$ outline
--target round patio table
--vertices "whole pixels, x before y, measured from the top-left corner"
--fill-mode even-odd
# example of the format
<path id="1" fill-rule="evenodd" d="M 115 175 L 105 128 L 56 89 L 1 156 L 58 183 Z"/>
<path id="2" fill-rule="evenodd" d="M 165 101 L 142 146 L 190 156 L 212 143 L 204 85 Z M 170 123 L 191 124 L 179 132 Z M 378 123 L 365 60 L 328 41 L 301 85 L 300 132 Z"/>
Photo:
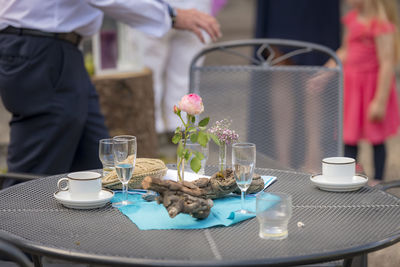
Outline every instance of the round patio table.
<path id="1" fill-rule="evenodd" d="M 111 265 L 154 266 L 286 266 L 321 262 L 349 258 L 394 244 L 400 240 L 400 199 L 388 193 L 366 186 L 355 192 L 338 193 L 322 191 L 312 185 L 307 174 L 295 172 L 270 169 L 255 169 L 258 174 L 277 176 L 277 181 L 269 187 L 266 191 L 283 192 L 292 195 L 293 205 L 293 214 L 289 224 L 289 236 L 285 240 L 277 241 L 265 240 L 258 237 L 258 223 L 255 218 L 227 227 L 219 227 L 197 230 L 141 230 L 120 212 L 109 204 L 102 208 L 90 210 L 77 210 L 66 208 L 55 201 L 53 194 L 57 189 L 56 182 L 65 175 L 51 176 L 17 185 L 0 191 L 0 238 L 7 239 L 23 250 L 38 255 L 60 258 L 73 261 Z M 206 167 L 206 175 L 216 171 L 216 167 Z M 303 223 L 304 227 L 298 227 L 298 222 Z"/>

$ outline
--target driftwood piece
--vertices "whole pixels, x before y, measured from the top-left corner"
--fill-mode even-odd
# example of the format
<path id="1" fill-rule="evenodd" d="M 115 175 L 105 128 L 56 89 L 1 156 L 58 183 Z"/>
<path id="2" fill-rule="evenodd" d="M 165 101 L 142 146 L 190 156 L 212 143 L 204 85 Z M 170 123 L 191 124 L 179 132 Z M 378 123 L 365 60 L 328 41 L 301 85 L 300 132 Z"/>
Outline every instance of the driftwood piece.
<path id="1" fill-rule="evenodd" d="M 194 181 L 192 183 L 200 188 L 202 188 L 205 193 L 203 197 L 213 199 L 220 198 L 234 191 L 237 187 L 236 182 L 231 169 L 226 169 L 221 177 L 219 173 L 215 173 L 215 174 L 209 178 L 201 178 Z"/>
<path id="2" fill-rule="evenodd" d="M 246 194 L 251 194 L 259 192 L 264 189 L 264 181 L 260 175 L 254 173 L 252 183 L 251 182 L 250 186 L 246 192 Z M 233 193 L 239 194 L 241 193 L 240 189 L 236 186 L 235 190 L 233 190 Z"/>
<path id="3" fill-rule="evenodd" d="M 191 215 L 196 218 L 202 219 L 208 217 L 213 203 L 212 199 L 220 198 L 232 192 L 236 192 L 240 193 L 240 191 L 236 184 L 232 169 L 227 169 L 222 177 L 219 173 L 214 174 L 210 179 L 206 178 L 200 178 L 192 182 L 185 181 L 182 183 L 169 180 L 163 180 L 147 176 L 143 181 L 141 186 L 145 189 L 155 191 L 161 195 L 157 198 L 157 202 L 164 205 L 168 212 L 170 217 L 173 218 L 180 213 L 186 213 Z M 264 183 L 262 179 L 259 175 L 254 175 L 252 183 L 248 190 L 249 193 L 253 193 L 261 191 L 264 187 Z"/>
<path id="4" fill-rule="evenodd" d="M 158 198 L 157 201 L 159 204 L 163 204 L 166 208 L 168 212 L 170 217 L 173 218 L 180 213 L 185 213 L 189 214 L 194 217 L 199 219 L 203 219 L 208 217 L 212 206 L 213 206 L 213 201 L 210 199 L 205 199 L 200 197 L 196 197 L 180 192 L 176 192 L 168 191 L 164 193 L 162 198 Z"/>
<path id="5" fill-rule="evenodd" d="M 206 192 L 202 189 L 189 182 L 178 183 L 178 182 L 167 180 L 162 180 L 148 176 L 143 180 L 142 185 L 144 189 L 152 190 L 157 192 L 161 195 L 157 198 L 157 202 L 164 205 L 167 210 L 170 217 L 173 218 L 180 213 L 186 213 L 196 218 L 201 219 L 207 218 L 213 205 L 213 200 L 205 198 Z"/>
<path id="6" fill-rule="evenodd" d="M 220 198 L 230 193 L 235 193 L 240 194 L 241 192 L 236 183 L 232 169 L 228 169 L 224 171 L 223 176 L 218 173 L 216 173 L 209 178 L 200 178 L 192 182 L 195 185 L 203 189 L 207 192 L 205 197 L 213 199 Z M 264 186 L 264 182 L 260 175 L 254 173 L 252 182 L 246 193 L 250 194 L 259 192 L 259 191 L 263 190 Z"/>

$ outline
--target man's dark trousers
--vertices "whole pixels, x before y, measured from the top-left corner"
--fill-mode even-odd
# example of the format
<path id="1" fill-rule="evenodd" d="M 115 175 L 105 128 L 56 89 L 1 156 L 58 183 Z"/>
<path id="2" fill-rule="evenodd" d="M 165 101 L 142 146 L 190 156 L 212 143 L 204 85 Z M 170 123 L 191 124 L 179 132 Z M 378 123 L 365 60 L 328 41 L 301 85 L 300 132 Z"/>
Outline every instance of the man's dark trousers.
<path id="1" fill-rule="evenodd" d="M 109 136 L 103 117 L 100 111 L 97 94 L 84 67 L 82 54 L 77 47 L 66 41 L 45 37 L 38 37 L 22 35 L 4 34 L 0 33 L 0 91 L 2 100 L 6 109 L 12 113 L 10 124 L 11 131 L 7 162 L 9 171 L 39 174 L 56 174 L 89 169 L 101 168 L 101 164 L 98 158 L 98 141 Z M 14 181 L 6 181 L 5 186 L 11 185 Z"/>

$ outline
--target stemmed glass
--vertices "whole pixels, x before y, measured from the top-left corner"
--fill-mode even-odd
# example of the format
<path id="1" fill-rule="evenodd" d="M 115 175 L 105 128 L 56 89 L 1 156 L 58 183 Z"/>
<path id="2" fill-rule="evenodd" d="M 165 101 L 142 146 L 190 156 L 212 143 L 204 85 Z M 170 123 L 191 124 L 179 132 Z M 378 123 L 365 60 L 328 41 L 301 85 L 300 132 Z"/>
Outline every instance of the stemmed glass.
<path id="1" fill-rule="evenodd" d="M 244 208 L 245 194 L 250 185 L 252 181 L 256 159 L 256 148 L 255 144 L 251 143 L 237 143 L 232 145 L 232 163 L 234 171 L 235 179 L 238 186 L 241 191 L 241 208 L 239 212 L 244 214 L 248 213 L 252 213 Z"/>
<path id="2" fill-rule="evenodd" d="M 134 170 L 136 158 L 137 145 L 136 141 L 136 137 L 127 135 L 117 136 L 113 138 L 114 163 L 117 175 L 122 184 L 123 188 L 123 201 L 119 202 L 113 204 L 114 207 L 118 207 L 134 204 L 130 201 L 128 201 L 128 183 L 132 176 Z"/>
<path id="3" fill-rule="evenodd" d="M 107 176 L 110 172 L 114 170 L 114 164 L 113 143 L 113 139 L 109 138 L 107 139 L 101 139 L 99 142 L 99 158 L 102 163 L 103 167 L 103 177 Z"/>

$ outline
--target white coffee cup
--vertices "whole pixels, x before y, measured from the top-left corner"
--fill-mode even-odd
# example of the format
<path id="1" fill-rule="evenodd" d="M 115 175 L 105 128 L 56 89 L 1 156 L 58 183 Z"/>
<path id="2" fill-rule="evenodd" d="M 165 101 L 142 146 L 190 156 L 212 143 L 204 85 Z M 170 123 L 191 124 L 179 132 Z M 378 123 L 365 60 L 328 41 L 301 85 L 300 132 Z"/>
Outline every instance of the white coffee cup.
<path id="1" fill-rule="evenodd" d="M 355 175 L 355 168 L 356 166 L 355 159 L 347 157 L 331 157 L 322 159 L 322 175 L 328 180 L 336 182 L 350 182 Z"/>
<path id="2" fill-rule="evenodd" d="M 67 178 L 62 178 L 58 180 L 57 186 L 60 191 L 69 191 L 71 198 L 76 199 L 82 200 L 95 199 L 101 191 L 102 187 L 101 178 L 101 174 L 95 172 L 83 171 L 81 172 L 68 173 Z M 64 186 L 60 185 L 64 182 L 67 184 Z"/>

